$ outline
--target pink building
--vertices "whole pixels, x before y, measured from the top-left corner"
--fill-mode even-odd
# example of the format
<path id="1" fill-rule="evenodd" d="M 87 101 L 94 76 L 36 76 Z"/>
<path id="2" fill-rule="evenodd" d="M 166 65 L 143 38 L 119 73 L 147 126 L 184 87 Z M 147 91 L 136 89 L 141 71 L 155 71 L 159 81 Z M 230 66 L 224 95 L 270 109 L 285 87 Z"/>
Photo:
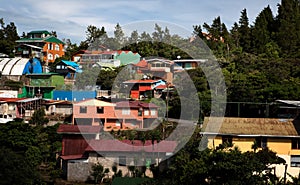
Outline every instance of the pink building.
<path id="1" fill-rule="evenodd" d="M 119 130 L 139 128 L 149 128 L 158 116 L 158 108 L 155 104 L 151 103 L 146 103 L 138 101 L 124 101 L 115 103 L 111 103 L 95 99 L 90 99 L 88 100 L 84 100 L 73 104 L 73 125 L 80 125 L 103 126 L 104 130 Z"/>

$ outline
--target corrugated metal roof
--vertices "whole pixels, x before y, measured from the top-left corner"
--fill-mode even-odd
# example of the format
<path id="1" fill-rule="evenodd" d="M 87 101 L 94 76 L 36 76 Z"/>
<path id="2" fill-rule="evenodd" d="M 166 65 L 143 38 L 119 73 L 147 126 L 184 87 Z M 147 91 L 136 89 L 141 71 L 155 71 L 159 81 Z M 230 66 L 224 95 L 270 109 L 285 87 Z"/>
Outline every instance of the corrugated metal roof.
<path id="1" fill-rule="evenodd" d="M 144 146 L 143 143 L 139 140 L 132 141 L 128 140 L 121 140 L 123 141 L 117 140 L 106 140 L 100 139 L 102 140 L 92 140 L 88 142 L 88 145 L 85 151 L 107 152 L 143 152 L 141 151 L 148 152 L 159 152 L 170 153 L 174 152 L 175 149 L 177 145 L 177 141 L 170 141 L 164 140 L 158 143 L 155 142 L 153 146 L 151 140 L 146 140 Z"/>
<path id="2" fill-rule="evenodd" d="M 139 101 L 120 101 L 122 102 L 118 102 L 117 101 L 116 106 L 121 108 L 123 107 L 136 108 L 144 107 L 142 108 L 157 108 L 159 107 L 152 103 L 147 103 Z"/>
<path id="3" fill-rule="evenodd" d="M 278 102 L 291 105 L 295 106 L 300 107 L 300 101 L 288 100 L 276 100 L 276 102 Z"/>
<path id="4" fill-rule="evenodd" d="M 99 133 L 101 129 L 101 126 L 94 126 L 78 125 L 73 125 L 61 124 L 57 130 L 57 133 L 64 133 L 73 134 L 80 133 L 78 134 L 88 133 L 92 134 Z"/>
<path id="5" fill-rule="evenodd" d="M 240 118 L 226 117 L 222 118 L 216 117 L 205 117 L 203 125 L 203 132 L 208 134 L 211 133 L 224 135 L 228 134 L 229 135 L 243 135 L 252 136 L 250 135 L 257 136 L 259 135 L 264 136 L 299 136 L 299 135 L 293 120 L 291 119 L 287 119 L 265 118 Z"/>

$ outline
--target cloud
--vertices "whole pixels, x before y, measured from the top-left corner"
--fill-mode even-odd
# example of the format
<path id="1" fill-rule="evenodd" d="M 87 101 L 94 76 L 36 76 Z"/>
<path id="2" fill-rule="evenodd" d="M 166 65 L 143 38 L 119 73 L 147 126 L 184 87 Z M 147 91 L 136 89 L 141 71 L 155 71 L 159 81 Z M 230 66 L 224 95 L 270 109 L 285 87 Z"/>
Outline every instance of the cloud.
<path id="1" fill-rule="evenodd" d="M 250 3 L 245 0 L 212 0 L 208 1 L 188 0 L 184 1 L 178 0 L 132 0 L 128 1 L 120 0 L 75 0 L 63 0 L 40 1 L 34 0 L 24 0 L 22 1 L 9 1 L 9 3 L 4 3 L 0 9 L 0 17 L 4 18 L 5 22 L 14 22 L 17 26 L 19 33 L 40 29 L 55 30 L 60 38 L 70 38 L 72 42 L 78 43 L 85 38 L 85 30 L 88 25 L 94 25 L 98 27 L 104 26 L 107 32 L 112 33 L 116 24 L 125 25 L 137 21 L 151 20 L 166 21 L 177 24 L 184 27 L 192 32 L 192 25 L 203 25 L 204 22 L 211 24 L 214 18 L 221 15 L 221 19 L 229 29 L 234 22 L 238 22 L 241 10 L 246 7 L 248 15 L 251 24 L 260 11 L 269 4 L 270 4 L 274 14 L 276 14 L 276 6 L 280 0 L 267 0 L 269 1 L 254 0 Z"/>

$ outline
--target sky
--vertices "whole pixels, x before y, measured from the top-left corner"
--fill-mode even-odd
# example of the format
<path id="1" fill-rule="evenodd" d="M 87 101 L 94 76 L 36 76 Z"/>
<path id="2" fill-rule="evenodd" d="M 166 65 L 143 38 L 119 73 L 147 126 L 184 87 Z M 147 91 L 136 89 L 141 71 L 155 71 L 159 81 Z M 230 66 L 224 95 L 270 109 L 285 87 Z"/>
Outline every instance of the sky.
<path id="1" fill-rule="evenodd" d="M 201 0 L 108 0 L 29 0 L 0 0 L 0 18 L 3 18 L 5 23 L 14 22 L 17 27 L 19 35 L 34 30 L 41 30 L 56 31 L 59 39 L 70 39 L 72 43 L 78 43 L 86 39 L 86 29 L 88 25 L 94 25 L 101 28 L 103 25 L 111 37 L 117 22 L 123 28 L 127 28 L 129 24 L 135 27 L 140 27 L 141 30 L 146 27 L 145 24 L 152 27 L 156 21 L 161 27 L 165 27 L 164 23 L 168 23 L 168 25 L 175 25 L 183 29 L 188 33 L 192 34 L 193 29 L 193 25 L 203 25 L 203 23 L 211 24 L 216 17 L 220 16 L 222 21 L 226 26 L 229 31 L 234 23 L 238 22 L 243 9 L 246 8 L 250 24 L 253 24 L 256 17 L 265 7 L 270 6 L 275 17 L 277 14 L 277 4 L 280 4 L 281 0 Z M 171 34 L 178 34 L 175 29 L 171 30 Z"/>

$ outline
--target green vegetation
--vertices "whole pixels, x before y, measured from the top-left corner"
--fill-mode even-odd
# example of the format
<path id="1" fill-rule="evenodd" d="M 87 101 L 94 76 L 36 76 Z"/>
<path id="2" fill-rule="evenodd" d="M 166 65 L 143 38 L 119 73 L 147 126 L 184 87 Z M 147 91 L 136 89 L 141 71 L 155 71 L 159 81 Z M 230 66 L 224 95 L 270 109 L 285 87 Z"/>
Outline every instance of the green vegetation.
<path id="1" fill-rule="evenodd" d="M 46 181 L 53 182 L 57 178 L 57 174 L 60 174 L 60 170 L 57 168 L 56 161 L 56 155 L 61 149 L 61 136 L 56 133 L 58 125 L 46 127 L 36 124 L 36 126 L 31 126 L 28 124 L 21 122 L 9 122 L 6 124 L 1 124 L 0 127 L 0 149 L 0 161 L 1 165 L 0 172 L 1 177 L 0 184 L 17 184 L 15 185 L 40 184 L 46 180 L 42 171 L 39 170 L 43 168 L 49 171 L 50 179 Z"/>

